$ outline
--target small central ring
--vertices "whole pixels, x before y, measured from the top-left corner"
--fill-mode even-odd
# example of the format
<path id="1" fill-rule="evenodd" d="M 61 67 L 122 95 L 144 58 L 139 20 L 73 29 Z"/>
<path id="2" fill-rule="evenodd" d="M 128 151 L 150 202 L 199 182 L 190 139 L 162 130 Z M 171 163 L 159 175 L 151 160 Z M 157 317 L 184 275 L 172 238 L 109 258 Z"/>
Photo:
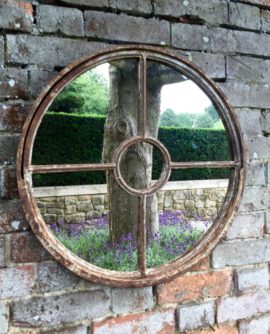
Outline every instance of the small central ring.
<path id="1" fill-rule="evenodd" d="M 168 151 L 164 145 L 159 141 L 153 137 L 149 137 L 135 136 L 124 141 L 118 146 L 114 154 L 113 160 L 116 166 L 114 170 L 114 174 L 118 184 L 122 189 L 131 194 L 139 196 L 152 194 L 158 191 L 168 180 L 170 176 L 171 172 L 171 162 L 170 155 Z M 156 181 L 153 185 L 148 188 L 142 189 L 136 189 L 129 186 L 123 178 L 120 170 L 120 166 L 121 160 L 124 154 L 128 149 L 132 145 L 140 143 L 141 142 L 147 143 L 156 147 L 161 153 L 164 159 L 164 162 L 162 171 L 161 176 L 158 181 Z"/>

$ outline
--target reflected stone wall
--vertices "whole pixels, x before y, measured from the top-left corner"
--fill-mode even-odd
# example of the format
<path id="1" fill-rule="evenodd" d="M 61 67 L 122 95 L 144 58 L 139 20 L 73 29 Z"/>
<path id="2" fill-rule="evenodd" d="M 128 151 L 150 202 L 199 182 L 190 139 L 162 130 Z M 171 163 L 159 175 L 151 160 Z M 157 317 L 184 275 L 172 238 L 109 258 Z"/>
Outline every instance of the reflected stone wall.
<path id="1" fill-rule="evenodd" d="M 61 220 L 72 223 L 82 221 L 98 218 L 107 213 L 109 209 L 107 191 L 106 185 L 85 186 L 53 187 L 35 188 L 34 195 L 37 201 L 37 204 L 44 219 L 48 223 L 54 223 Z M 160 211 L 169 210 L 169 211 L 178 210 L 184 211 L 187 217 L 200 216 L 204 218 L 215 216 L 223 201 L 227 190 L 227 180 L 197 180 L 195 181 L 186 181 L 170 182 L 164 186 L 162 190 L 158 192 L 158 206 Z"/>

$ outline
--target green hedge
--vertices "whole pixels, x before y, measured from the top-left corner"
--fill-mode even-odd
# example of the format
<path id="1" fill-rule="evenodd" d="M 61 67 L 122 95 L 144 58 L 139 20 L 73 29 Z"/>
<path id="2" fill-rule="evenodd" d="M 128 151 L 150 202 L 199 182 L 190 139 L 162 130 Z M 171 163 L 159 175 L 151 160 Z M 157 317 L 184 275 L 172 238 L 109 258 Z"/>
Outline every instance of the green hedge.
<path id="1" fill-rule="evenodd" d="M 94 163 L 101 162 L 104 126 L 105 118 L 81 115 L 58 113 L 46 113 L 36 136 L 33 152 L 32 163 L 37 164 Z M 224 131 L 220 130 L 191 129 L 181 128 L 160 128 L 158 138 L 167 148 L 171 155 L 172 161 L 195 161 L 228 160 L 230 157 L 228 142 Z M 105 172 L 79 172 L 77 173 L 35 174 L 33 178 L 35 186 L 72 185 L 81 184 L 97 184 L 106 182 Z M 223 169 L 208 169 L 194 169 L 173 171 L 171 180 L 187 180 L 215 178 L 226 178 L 229 174 L 229 170 Z M 161 160 L 158 154 L 154 154 L 153 179 L 159 177 L 159 169 L 162 164 Z"/>

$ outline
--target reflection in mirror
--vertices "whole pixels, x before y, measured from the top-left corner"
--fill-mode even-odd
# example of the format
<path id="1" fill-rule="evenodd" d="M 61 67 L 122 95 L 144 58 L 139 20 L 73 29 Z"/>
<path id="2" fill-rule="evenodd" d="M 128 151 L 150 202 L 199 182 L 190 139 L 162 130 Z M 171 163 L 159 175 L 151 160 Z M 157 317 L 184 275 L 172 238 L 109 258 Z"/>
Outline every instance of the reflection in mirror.
<path id="1" fill-rule="evenodd" d="M 155 130 L 159 140 L 165 145 L 170 154 L 172 161 L 177 162 L 208 161 L 222 161 L 231 160 L 230 145 L 221 119 L 210 99 L 206 95 L 194 82 L 177 70 L 169 66 L 152 61 L 148 61 L 147 71 L 148 113 L 152 112 L 153 104 L 159 112 L 159 118 L 154 121 L 149 115 L 147 120 L 156 126 Z M 157 194 L 158 227 L 154 236 L 148 237 L 147 258 L 147 267 L 153 267 L 161 265 L 189 251 L 205 234 L 211 226 L 216 218 L 224 201 L 227 191 L 230 172 L 229 168 L 191 168 L 187 169 L 172 170 L 169 181 Z M 153 159 L 156 160 L 153 170 L 154 180 L 156 175 L 155 166 L 159 166 L 162 162 L 159 157 L 154 155 Z"/>
<path id="2" fill-rule="evenodd" d="M 36 135 L 32 158 L 32 165 L 111 163 L 116 149 L 124 140 L 143 134 L 140 127 L 139 98 L 138 59 L 114 60 L 96 67 L 80 75 L 66 86 L 55 99 L 46 112 Z M 34 195 L 41 214 L 56 237 L 71 251 L 87 261 L 102 268 L 123 271 L 137 270 L 137 256 L 136 243 L 138 228 L 138 197 L 127 193 L 118 185 L 113 170 L 106 171 L 41 174 L 33 174 L 32 178 Z M 212 161 L 220 161 L 231 160 L 230 146 L 221 120 L 212 103 L 198 86 L 178 71 L 165 65 L 149 61 L 147 65 L 146 110 L 147 108 L 146 136 L 157 138 L 168 150 L 173 162 Z M 187 169 L 172 170 L 169 182 L 155 194 L 146 197 L 147 267 L 159 266 L 189 251 L 205 234 L 217 216 L 226 195 L 230 170 L 225 168 L 191 168 Z M 144 189 L 155 183 L 161 176 L 164 159 L 160 151 L 150 144 L 141 142 L 128 148 L 123 155 L 120 166 L 121 173 L 128 186 L 137 189 Z"/>
<path id="3" fill-rule="evenodd" d="M 39 211 L 47 225 L 60 242 L 72 252 L 90 263 L 103 268 L 121 271 L 137 270 L 137 256 L 136 241 L 132 234 L 122 235 L 118 243 L 112 242 L 110 238 L 109 228 L 110 212 L 108 200 L 108 190 L 106 184 L 86 184 L 79 187 L 70 185 L 66 182 L 65 186 L 34 187 L 33 192 Z M 91 172 L 92 180 L 99 180 L 101 173 L 105 179 L 105 172 Z M 47 174 L 48 179 L 54 175 Z M 63 175 L 57 173 L 60 179 Z M 73 173 L 63 174 L 66 175 L 72 175 Z M 42 176 L 41 174 L 36 176 Z"/>
<path id="4" fill-rule="evenodd" d="M 124 153 L 120 162 L 120 168 L 121 174 L 124 180 L 130 187 L 134 189 L 141 190 L 147 189 L 155 185 L 156 182 L 161 178 L 161 174 L 164 173 L 164 158 L 160 150 L 156 147 L 151 144 L 141 142 L 130 146 L 126 152 Z M 142 155 L 145 159 L 141 159 Z M 147 157 L 149 161 L 145 161 Z"/>
<path id="5" fill-rule="evenodd" d="M 66 86 L 55 99 L 44 116 L 35 139 L 32 160 L 32 165 L 73 164 L 111 163 L 115 148 L 125 139 L 137 134 L 138 106 L 138 68 L 136 59 L 128 59 L 102 64 L 80 75 Z M 45 197 L 41 201 L 37 195 L 39 209 L 46 223 L 50 225 L 58 238 L 65 246 L 76 254 L 95 265 L 108 269 L 123 271 L 137 270 L 136 225 L 132 225 L 129 216 L 133 208 L 134 214 L 137 215 L 137 209 L 132 196 L 125 193 L 115 182 L 113 172 L 94 172 L 59 173 L 47 174 L 33 174 L 32 180 L 35 193 L 42 187 Z M 49 195 L 51 186 L 55 191 L 54 195 Z M 46 199 L 54 201 L 47 204 Z"/>

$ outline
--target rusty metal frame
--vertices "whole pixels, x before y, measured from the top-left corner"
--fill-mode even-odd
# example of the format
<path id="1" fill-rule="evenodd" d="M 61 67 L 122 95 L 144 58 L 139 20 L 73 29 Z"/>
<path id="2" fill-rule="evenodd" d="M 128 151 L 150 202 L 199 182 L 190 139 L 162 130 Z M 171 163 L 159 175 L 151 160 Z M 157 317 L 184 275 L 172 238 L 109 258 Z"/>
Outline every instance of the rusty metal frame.
<path id="1" fill-rule="evenodd" d="M 203 258 L 209 254 L 219 241 L 231 221 L 239 206 L 244 186 L 246 159 L 243 141 L 238 121 L 226 98 L 218 88 L 214 82 L 209 79 L 195 66 L 187 60 L 164 49 L 155 47 L 132 45 L 117 47 L 83 57 L 69 65 L 56 76 L 44 89 L 34 103 L 24 125 L 17 153 L 17 179 L 19 192 L 27 219 L 34 233 L 51 255 L 74 273 L 93 282 L 119 287 L 139 287 L 153 285 L 167 281 L 185 272 Z M 31 165 L 33 146 L 37 130 L 45 113 L 54 99 L 69 82 L 84 72 L 105 62 L 130 58 L 135 58 L 139 60 L 139 136 L 128 140 L 118 146 L 112 163 L 60 165 Z M 132 194 L 136 193 L 139 197 L 138 205 L 139 209 L 137 241 L 138 257 L 138 271 L 130 272 L 118 272 L 97 267 L 83 260 L 64 247 L 52 233 L 42 218 L 32 194 L 31 183 L 31 173 L 46 173 L 84 171 L 92 171 L 94 170 L 114 171 L 121 187 Z M 172 162 L 166 148 L 157 140 L 146 135 L 146 98 L 146 66 L 148 60 L 158 62 L 172 67 L 191 79 L 203 90 L 213 103 L 224 123 L 231 149 L 232 161 L 191 162 Z M 146 196 L 158 190 L 168 180 L 171 169 L 200 168 L 210 168 L 230 168 L 231 172 L 228 189 L 224 202 L 214 223 L 204 236 L 193 248 L 183 255 L 159 267 L 146 269 L 146 204 Z M 122 178 L 119 168 L 120 161 L 125 149 L 136 142 L 147 142 L 157 147 L 163 155 L 165 162 L 164 173 L 154 186 L 138 191 L 129 187 Z"/>

